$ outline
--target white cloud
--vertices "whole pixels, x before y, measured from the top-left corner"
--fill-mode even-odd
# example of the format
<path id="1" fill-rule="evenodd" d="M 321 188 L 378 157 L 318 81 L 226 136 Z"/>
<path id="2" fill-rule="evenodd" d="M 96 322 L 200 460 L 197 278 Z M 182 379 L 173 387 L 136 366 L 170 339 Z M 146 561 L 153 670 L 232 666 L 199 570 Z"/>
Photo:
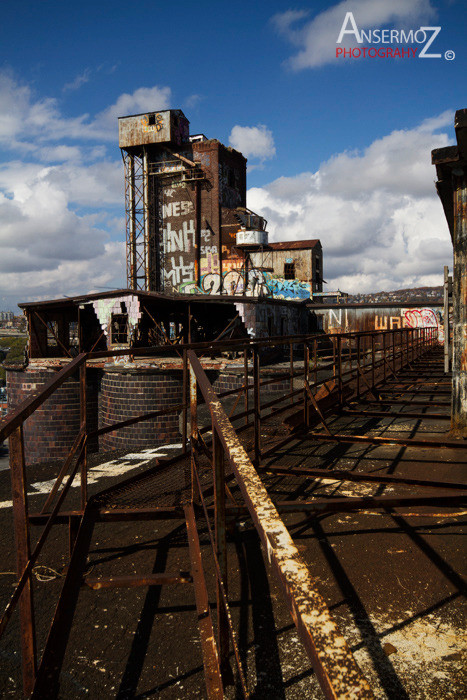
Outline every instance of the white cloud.
<path id="1" fill-rule="evenodd" d="M 148 110 L 167 108 L 171 93 L 169 87 L 138 88 L 134 93 L 120 95 L 113 104 L 93 117 L 88 114 L 65 116 L 57 99 L 36 97 L 29 85 L 22 84 L 8 71 L 0 72 L 0 145 L 4 152 L 15 151 L 15 159 L 5 159 L 0 166 L 0 306 L 14 309 L 17 302 L 88 292 L 93 288 L 125 286 L 125 239 L 123 169 L 117 146 L 117 116 Z M 113 141 L 110 160 L 101 141 Z"/>
<path id="2" fill-rule="evenodd" d="M 24 302 L 56 298 L 98 291 L 103 288 L 119 288 L 127 286 L 124 277 L 125 255 L 125 246 L 123 242 L 115 242 L 109 241 L 103 247 L 100 253 L 91 258 L 83 260 L 63 260 L 46 272 L 42 269 L 15 270 L 2 274 L 2 288 L 0 292 L 0 298 L 4 307 L 14 310 L 14 304 L 18 301 Z"/>
<path id="3" fill-rule="evenodd" d="M 242 153 L 247 158 L 259 158 L 261 162 L 267 159 L 274 157 L 276 153 L 272 131 L 262 124 L 252 127 L 245 127 L 237 125 L 232 128 L 229 138 L 229 142 L 231 146 Z"/>
<path id="4" fill-rule="evenodd" d="M 89 68 L 87 68 L 80 74 L 75 77 L 73 81 L 65 84 L 62 91 L 74 91 L 80 88 L 85 83 L 89 82 L 91 72 Z"/>
<path id="5" fill-rule="evenodd" d="M 89 141 L 93 140 L 104 141 L 113 141 L 117 137 L 117 117 L 152 110 L 166 109 L 170 106 L 171 92 L 170 87 L 144 87 L 136 89 L 132 94 L 126 93 L 119 96 L 115 103 L 100 112 L 93 118 L 87 113 L 70 118 L 62 113 L 57 98 L 37 98 L 29 86 L 22 84 L 8 71 L 2 71 L 0 75 L 0 143 L 3 147 L 26 152 L 33 152 L 45 143 L 52 141 L 66 141 L 70 140 Z"/>
<path id="6" fill-rule="evenodd" d="M 264 187 L 251 189 L 248 193 L 248 206 L 267 217 L 271 241 L 320 238 L 324 253 L 324 277 L 328 283 L 327 290 L 340 289 L 351 292 L 377 291 L 441 283 L 443 264 L 452 265 L 452 246 L 442 207 L 435 192 L 434 182 L 436 174 L 431 162 L 431 149 L 450 144 L 446 133 L 434 133 L 443 125 L 453 125 L 453 112 L 446 112 L 411 130 L 395 131 L 372 143 L 362 152 L 346 152 L 337 154 L 322 164 L 317 172 L 280 178 Z"/>
<path id="7" fill-rule="evenodd" d="M 377 28 L 396 23 L 400 26 L 425 21 L 432 17 L 435 13 L 430 0 L 344 0 L 315 16 L 311 21 L 299 24 L 308 16 L 308 12 L 290 10 L 273 16 L 272 21 L 278 32 L 299 49 L 297 54 L 291 57 L 287 63 L 294 70 L 317 67 L 335 61 L 336 42 L 347 11 L 352 11 L 359 29 Z M 346 34 L 344 45 L 348 48 L 355 45 Z"/>
<path id="8" fill-rule="evenodd" d="M 171 99 L 171 89 L 168 87 L 160 87 L 156 86 L 151 88 L 140 88 L 136 90 L 131 94 L 125 93 L 119 96 L 115 103 L 97 115 L 91 127 L 95 129 L 100 133 L 100 128 L 106 128 L 115 129 L 118 117 L 141 113 L 148 111 L 152 111 L 161 110 L 169 108 Z"/>

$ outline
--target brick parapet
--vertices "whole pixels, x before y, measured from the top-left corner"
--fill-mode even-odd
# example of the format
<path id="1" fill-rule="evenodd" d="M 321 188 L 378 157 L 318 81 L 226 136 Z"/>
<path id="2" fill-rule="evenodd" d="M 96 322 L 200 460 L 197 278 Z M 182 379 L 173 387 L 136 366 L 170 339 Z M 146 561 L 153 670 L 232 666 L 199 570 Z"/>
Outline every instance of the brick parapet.
<path id="1" fill-rule="evenodd" d="M 181 403 L 183 398 L 182 372 L 178 370 L 169 371 L 157 368 L 121 368 L 117 366 L 105 367 L 99 401 L 99 426 L 103 427 L 147 413 L 166 409 L 173 405 Z M 108 433 L 100 437 L 100 449 L 139 449 L 179 441 L 181 437 L 179 426 L 179 411 L 135 424 L 114 432 Z"/>
<path id="2" fill-rule="evenodd" d="M 24 439 L 26 464 L 32 464 L 63 459 L 68 453 L 78 433 L 80 426 L 80 386 L 77 378 L 69 378 L 24 422 Z M 24 368 L 19 370 L 7 368 L 6 379 L 8 402 L 8 409 L 12 410 L 18 407 L 32 391 L 37 391 L 55 374 L 56 370 L 43 368 L 39 369 Z M 98 419 L 98 396 L 100 381 L 99 370 L 88 370 L 86 386 L 87 396 L 87 418 L 89 431 L 96 430 Z M 88 449 L 94 452 L 97 448 L 97 438 L 88 442 Z"/>

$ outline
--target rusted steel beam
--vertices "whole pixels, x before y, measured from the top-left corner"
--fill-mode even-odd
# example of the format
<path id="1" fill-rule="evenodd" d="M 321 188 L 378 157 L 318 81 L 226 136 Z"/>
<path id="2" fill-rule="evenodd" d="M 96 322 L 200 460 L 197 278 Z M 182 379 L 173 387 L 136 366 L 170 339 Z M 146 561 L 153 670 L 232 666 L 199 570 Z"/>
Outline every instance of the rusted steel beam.
<path id="1" fill-rule="evenodd" d="M 332 435 L 318 403 L 315 398 L 314 394 L 312 392 L 308 383 L 307 379 L 305 377 L 304 382 L 305 389 L 317 414 L 318 414 L 320 421 L 323 426 L 326 433 L 330 436 Z"/>
<path id="2" fill-rule="evenodd" d="M 209 382 L 195 353 L 189 350 L 188 357 L 206 402 L 210 409 L 213 423 L 218 433 L 228 459 L 235 474 L 244 499 L 267 553 L 268 559 L 277 576 L 293 619 L 325 695 L 329 698 L 347 699 L 351 696 L 362 698 L 372 698 L 373 694 L 366 680 L 363 676 L 316 586 L 308 569 L 301 558 L 288 531 L 278 513 L 252 463 L 248 457 Z"/>
<path id="3" fill-rule="evenodd" d="M 55 519 L 63 501 L 65 498 L 76 474 L 79 463 L 79 457 L 65 484 L 50 515 L 44 515 L 45 525 L 43 530 L 22 572 L 12 596 L 5 609 L 2 617 L 0 621 L 0 637 L 2 636 L 24 588 L 29 580 L 34 566 L 45 542 L 51 528 L 55 523 Z"/>
<path id="4" fill-rule="evenodd" d="M 423 419 L 450 420 L 450 416 L 446 414 L 442 414 L 436 413 L 432 414 L 426 413 L 403 413 L 395 411 L 385 411 L 359 410 L 343 408 L 340 412 L 344 415 L 366 417 L 364 416 L 373 417 L 390 417 L 406 419 Z"/>
<path id="5" fill-rule="evenodd" d="M 0 421 L 0 443 L 2 442 L 41 405 L 45 402 L 48 397 L 85 362 L 87 356 L 86 353 L 81 353 L 54 376 L 49 379 L 39 390 L 33 392 L 15 409 L 8 414 L 4 419 Z"/>
<path id="6" fill-rule="evenodd" d="M 440 494 L 429 496 L 402 496 L 394 497 L 390 496 L 368 497 L 319 498 L 305 501 L 277 501 L 275 504 L 280 512 L 287 512 L 312 511 L 320 514 L 328 512 L 345 512 L 386 508 L 393 508 L 409 506 L 426 506 L 433 505 L 451 507 L 467 503 L 467 491 L 454 494 Z"/>
<path id="7" fill-rule="evenodd" d="M 193 507 L 185 506 L 185 514 L 192 574 L 193 578 L 195 597 L 200 635 L 207 695 L 208 699 L 220 700 L 224 697 L 222 680 L 217 647 L 215 639 L 207 590 L 204 575 L 199 541 Z"/>
<path id="8" fill-rule="evenodd" d="M 17 574 L 19 581 L 30 558 L 30 547 L 24 452 L 23 433 L 22 424 L 10 436 L 9 444 L 10 452 L 10 466 L 13 506 L 13 515 L 15 538 Z M 23 689 L 24 696 L 28 697 L 33 690 L 36 674 L 36 643 L 33 595 L 31 575 L 29 573 L 19 599 Z"/>
<path id="9" fill-rule="evenodd" d="M 162 573 L 139 576 L 138 575 L 120 576 L 114 576 L 105 578 L 85 577 L 82 583 L 87 587 L 96 590 L 115 588 L 127 588 L 168 585 L 181 584 L 189 584 L 193 582 L 193 578 L 189 573 L 180 572 L 180 574 L 174 574 Z"/>
<path id="10" fill-rule="evenodd" d="M 260 392 L 260 363 L 258 350 L 255 348 L 253 351 L 253 367 L 254 389 L 254 462 L 255 466 L 258 466 L 260 461 L 261 443 L 261 415 Z"/>
<path id="11" fill-rule="evenodd" d="M 224 457 L 223 450 L 217 431 L 213 428 L 213 457 L 212 462 L 215 500 L 214 498 L 215 518 L 215 538 L 216 556 L 219 563 L 220 573 L 224 586 L 226 595 L 228 590 L 228 577 L 227 558 L 225 497 L 226 493 Z M 224 681 L 229 680 L 231 673 L 229 662 L 229 636 L 228 621 L 222 598 L 222 592 L 218 582 L 217 589 L 217 620 L 220 663 Z"/>
<path id="12" fill-rule="evenodd" d="M 61 468 L 53 486 L 47 497 L 45 502 L 41 510 L 41 514 L 46 514 L 63 480 L 66 475 L 74 457 L 83 444 L 84 434 L 82 430 L 80 430 Z"/>
<path id="13" fill-rule="evenodd" d="M 335 433 L 330 436 L 324 433 L 308 432 L 308 437 L 313 440 L 322 440 L 332 442 L 332 441 L 348 443 L 364 443 L 378 445 L 403 445 L 407 447 L 439 448 L 465 449 L 465 445 L 461 442 L 455 440 L 445 441 L 427 440 L 407 438 L 371 436 L 361 435 L 350 435 L 339 433 Z"/>
<path id="14" fill-rule="evenodd" d="M 260 472 L 284 475 L 301 476 L 306 477 L 319 478 L 342 481 L 359 482 L 365 482 L 381 484 L 399 484 L 440 489 L 467 490 L 467 484 L 461 483 L 440 481 L 419 479 L 401 476 L 366 474 L 342 470 L 334 470 L 318 469 L 303 467 L 295 467 L 291 468 L 276 466 L 268 466 L 261 469 Z"/>
<path id="15" fill-rule="evenodd" d="M 246 681 L 243 671 L 240 655 L 227 596 L 227 579 L 223 577 L 215 539 L 210 522 L 210 509 L 206 506 L 206 502 L 204 496 L 205 492 L 202 488 L 199 477 L 198 465 L 195 458 L 195 469 L 194 474 L 197 488 L 204 515 L 205 520 L 208 533 L 211 544 L 213 557 L 217 576 L 217 584 L 218 598 L 217 605 L 222 604 L 225 616 L 226 628 L 231 640 L 237 665 L 238 679 L 244 697 L 249 698 Z M 231 670 L 229 666 L 224 666 L 223 675 L 225 675 L 226 683 L 233 684 L 233 678 Z"/>
<path id="16" fill-rule="evenodd" d="M 172 406 L 168 408 L 139 415 L 124 421 L 120 421 L 88 433 L 88 437 L 90 438 L 103 435 L 135 424 L 143 421 L 152 419 L 172 413 L 180 411 L 184 408 L 184 404 L 180 403 Z"/>
<path id="17" fill-rule="evenodd" d="M 82 511 L 84 512 L 88 498 L 87 497 L 87 402 L 86 379 L 86 363 L 82 363 L 79 369 L 80 393 L 80 432 L 82 432 L 84 437 L 83 446 L 80 457 L 80 485 L 81 507 Z"/>
<path id="18" fill-rule="evenodd" d="M 79 529 L 67 572 L 49 632 L 40 664 L 38 669 L 36 681 L 32 695 L 32 700 L 43 700 L 57 697 L 59 690 L 59 677 L 64 657 L 85 567 L 94 525 L 92 509 L 88 506 L 83 516 Z"/>
<path id="19" fill-rule="evenodd" d="M 96 508 L 95 517 L 96 522 L 118 522 L 148 520 L 161 520 L 184 519 L 184 510 L 180 507 L 159 507 L 139 508 Z M 70 519 L 81 519 L 82 515 L 82 511 L 63 511 L 54 518 L 54 524 L 67 524 Z M 29 514 L 29 522 L 36 525 L 42 524 L 48 520 L 51 515 L 34 512 Z"/>
<path id="20" fill-rule="evenodd" d="M 430 395 L 431 396 L 451 396 L 451 390 L 437 389 L 433 389 L 403 388 L 399 389 L 395 388 L 380 388 L 380 393 L 382 396 L 387 395 L 391 395 L 412 394 L 416 396 Z"/>
<path id="21" fill-rule="evenodd" d="M 423 401 L 413 400 L 413 401 L 401 399 L 389 399 L 385 400 L 379 401 L 362 400 L 362 402 L 366 404 L 389 405 L 394 405 L 421 406 L 425 406 L 429 407 L 434 406 L 450 406 L 450 403 L 447 401 L 439 401 L 429 400 Z"/>
<path id="22" fill-rule="evenodd" d="M 57 343 L 65 353 L 68 357 L 72 358 L 70 351 L 63 344 L 55 333 L 53 329 L 53 327 L 49 327 L 49 326 L 40 315 L 37 311 L 33 311 L 34 315 L 38 318 L 43 325 L 53 336 Z"/>

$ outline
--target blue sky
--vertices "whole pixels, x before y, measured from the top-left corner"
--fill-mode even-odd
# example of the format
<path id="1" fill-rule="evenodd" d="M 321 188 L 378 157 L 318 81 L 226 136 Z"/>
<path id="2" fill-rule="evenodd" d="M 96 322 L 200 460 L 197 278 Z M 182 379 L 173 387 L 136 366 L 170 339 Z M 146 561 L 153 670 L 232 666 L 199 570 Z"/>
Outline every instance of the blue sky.
<path id="1" fill-rule="evenodd" d="M 465 88 L 467 15 L 464 2 L 445 0 L 347 0 L 343 2 L 181 2 L 103 1 L 72 3 L 43 0 L 2 7 L 0 82 L 0 308 L 12 308 L 17 301 L 81 293 L 124 284 L 123 176 L 116 135 L 116 117 L 122 114 L 166 107 L 182 108 L 191 122 L 191 130 L 239 147 L 248 157 L 248 205 L 269 219 L 271 239 L 321 238 L 328 289 L 376 290 L 440 283 L 443 264 L 450 264 L 449 236 L 433 186 L 435 172 L 430 163 L 430 149 L 453 142 L 453 112 L 467 105 Z M 335 59 L 336 40 L 347 11 L 352 11 L 359 28 L 418 29 L 421 25 L 442 27 L 430 51 L 442 53 L 441 59 Z M 456 51 L 454 61 L 443 58 L 446 50 Z"/>

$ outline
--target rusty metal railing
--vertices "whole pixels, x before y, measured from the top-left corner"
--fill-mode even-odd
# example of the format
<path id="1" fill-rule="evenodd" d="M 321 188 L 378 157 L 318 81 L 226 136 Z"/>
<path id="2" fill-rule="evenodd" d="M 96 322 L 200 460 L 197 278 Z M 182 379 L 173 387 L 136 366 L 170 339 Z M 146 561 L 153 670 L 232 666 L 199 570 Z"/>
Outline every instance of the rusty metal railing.
<path id="1" fill-rule="evenodd" d="M 372 397 L 384 402 L 381 387 L 403 367 L 408 367 L 437 343 L 436 328 L 350 333 L 335 335 L 314 334 L 256 340 L 223 341 L 132 350 L 132 357 L 156 357 L 174 352 L 180 357 L 183 376 L 183 401 L 161 410 L 139 415 L 93 431 L 88 430 L 86 411 L 86 369 L 90 361 L 124 355 L 129 351 L 110 351 L 81 354 L 72 360 L 38 391 L 32 394 L 0 423 L 0 441 L 10 438 L 10 463 L 17 558 L 17 585 L 0 621 L 0 637 L 19 603 L 24 693 L 28 697 L 37 687 L 38 670 L 50 667 L 46 647 L 41 663 L 37 662 L 34 606 L 32 592 L 32 572 L 54 523 L 68 521 L 72 556 L 78 529 L 83 523 L 92 503 L 87 486 L 88 473 L 87 454 L 89 439 L 174 412 L 182 412 L 182 442 L 184 453 L 191 453 L 191 500 L 184 512 L 189 538 L 193 577 L 200 623 L 207 686 L 211 697 L 221 697 L 222 681 L 230 642 L 236 659 L 239 683 L 246 697 L 247 691 L 228 605 L 227 568 L 225 540 L 225 498 L 229 491 L 225 483 L 224 464 L 228 463 L 232 468 L 246 505 L 270 558 L 303 642 L 323 687 L 329 697 L 344 697 L 350 688 L 356 688 L 362 697 L 370 697 L 371 693 L 317 590 L 255 468 L 273 450 L 293 438 L 293 432 L 273 447 L 263 447 L 261 437 L 263 422 L 297 408 L 295 420 L 308 429 L 321 424 L 325 432 L 312 434 L 318 439 L 348 439 L 331 432 L 318 392 L 322 389 L 329 395 L 332 408 L 344 408 L 350 397 Z M 24 421 L 68 379 L 78 372 L 80 381 L 80 427 L 38 517 L 44 528 L 31 552 L 29 539 L 29 515 L 26 484 L 26 459 L 24 447 Z M 243 376 L 240 388 L 215 394 L 202 366 L 203 354 L 227 350 L 234 351 L 242 357 Z M 204 513 L 211 539 L 218 585 L 218 642 L 214 641 L 195 518 Z M 211 508 L 207 506 L 200 480 L 197 460 L 200 452 L 211 454 L 215 488 L 213 533 L 210 526 Z M 260 366 L 268 350 L 280 347 L 289 367 L 281 367 L 271 379 L 260 380 Z M 61 509 L 78 472 L 80 476 L 80 509 L 65 514 Z M 197 426 L 198 387 L 210 414 L 209 425 Z M 279 397 L 262 401 L 262 394 L 279 381 L 287 382 L 289 390 Z M 252 449 L 248 455 L 238 437 L 247 429 L 252 433 Z M 235 401 L 228 416 L 220 400 L 230 397 Z M 237 409 L 243 396 L 243 408 Z"/>

